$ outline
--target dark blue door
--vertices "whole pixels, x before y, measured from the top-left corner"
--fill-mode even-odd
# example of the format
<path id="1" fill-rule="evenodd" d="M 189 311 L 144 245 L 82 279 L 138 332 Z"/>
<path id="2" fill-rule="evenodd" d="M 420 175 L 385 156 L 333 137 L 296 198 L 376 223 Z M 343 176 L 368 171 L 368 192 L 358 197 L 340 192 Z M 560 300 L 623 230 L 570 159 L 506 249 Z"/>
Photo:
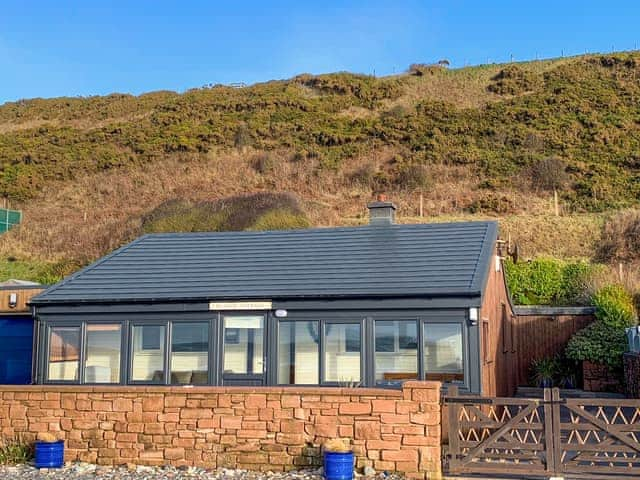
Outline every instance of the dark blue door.
<path id="1" fill-rule="evenodd" d="M 32 353 L 33 331 L 33 321 L 31 316 L 26 315 L 24 316 L 0 316 L 0 384 L 31 384 L 31 379 Z"/>

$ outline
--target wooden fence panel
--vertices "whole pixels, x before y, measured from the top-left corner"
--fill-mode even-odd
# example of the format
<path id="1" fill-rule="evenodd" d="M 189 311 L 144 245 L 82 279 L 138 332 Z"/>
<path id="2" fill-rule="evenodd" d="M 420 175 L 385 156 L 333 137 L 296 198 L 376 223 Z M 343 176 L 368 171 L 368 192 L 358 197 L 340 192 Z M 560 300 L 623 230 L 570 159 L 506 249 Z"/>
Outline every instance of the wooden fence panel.
<path id="1" fill-rule="evenodd" d="M 544 390 L 544 399 L 459 396 L 455 389 L 445 396 L 449 417 L 449 447 L 445 458 L 444 471 L 448 473 L 544 476 L 566 476 L 602 480 L 640 478 L 640 399 L 561 399 L 557 388 Z"/>
<path id="2" fill-rule="evenodd" d="M 513 320 L 513 339 L 518 358 L 518 367 L 510 373 L 516 377 L 516 385 L 520 386 L 529 384 L 530 368 L 533 361 L 541 358 L 553 356 L 564 351 L 566 345 L 573 334 L 587 326 L 594 321 L 593 313 L 579 314 L 550 314 L 554 309 L 546 309 L 547 314 L 522 314 L 516 309 L 516 314 Z M 545 312 L 544 308 L 539 311 Z"/>

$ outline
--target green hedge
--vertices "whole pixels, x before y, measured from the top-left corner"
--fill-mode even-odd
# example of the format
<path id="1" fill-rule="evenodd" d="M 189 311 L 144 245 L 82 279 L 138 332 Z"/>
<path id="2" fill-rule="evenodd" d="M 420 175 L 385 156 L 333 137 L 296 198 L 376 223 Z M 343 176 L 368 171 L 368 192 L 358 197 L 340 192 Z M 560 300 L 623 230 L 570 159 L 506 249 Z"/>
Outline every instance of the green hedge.
<path id="1" fill-rule="evenodd" d="M 589 304 L 588 286 L 590 278 L 604 267 L 584 262 L 570 262 L 549 258 L 539 258 L 528 262 L 514 263 L 508 259 L 505 263 L 508 287 L 515 303 L 521 305 L 564 305 Z"/>
<path id="2" fill-rule="evenodd" d="M 580 361 L 586 360 L 609 366 L 614 373 L 622 373 L 622 358 L 627 346 L 625 328 L 635 325 L 637 320 L 632 297 L 621 285 L 610 285 L 597 292 L 592 299 L 592 303 L 596 308 L 596 321 L 584 329 L 576 333 L 569 341 L 565 353 L 569 359 Z"/>

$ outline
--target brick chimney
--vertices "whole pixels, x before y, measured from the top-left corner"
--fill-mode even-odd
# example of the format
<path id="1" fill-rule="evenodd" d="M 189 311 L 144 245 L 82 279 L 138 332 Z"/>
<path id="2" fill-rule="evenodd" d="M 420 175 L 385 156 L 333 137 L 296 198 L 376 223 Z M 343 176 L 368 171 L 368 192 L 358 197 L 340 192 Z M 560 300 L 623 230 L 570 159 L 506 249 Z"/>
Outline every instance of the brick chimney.
<path id="1" fill-rule="evenodd" d="M 377 201 L 372 202 L 367 205 L 369 212 L 369 225 L 379 226 L 392 225 L 395 223 L 395 214 L 396 206 L 391 202 L 387 201 L 385 195 L 379 195 Z"/>

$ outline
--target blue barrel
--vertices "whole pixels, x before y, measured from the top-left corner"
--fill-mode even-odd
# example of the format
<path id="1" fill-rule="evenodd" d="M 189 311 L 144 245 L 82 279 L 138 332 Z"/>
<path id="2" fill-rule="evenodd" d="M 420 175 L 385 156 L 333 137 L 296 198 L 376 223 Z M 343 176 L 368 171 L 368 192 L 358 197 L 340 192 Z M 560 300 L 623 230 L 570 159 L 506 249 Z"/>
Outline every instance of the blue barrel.
<path id="1" fill-rule="evenodd" d="M 324 476 L 326 480 L 353 480 L 353 475 L 354 457 L 353 452 L 338 452 L 324 451 L 324 463 L 323 467 L 324 471 Z"/>
<path id="2" fill-rule="evenodd" d="M 60 440 L 55 442 L 43 442 L 39 441 L 35 443 L 35 468 L 61 468 L 64 463 L 64 440 Z"/>

